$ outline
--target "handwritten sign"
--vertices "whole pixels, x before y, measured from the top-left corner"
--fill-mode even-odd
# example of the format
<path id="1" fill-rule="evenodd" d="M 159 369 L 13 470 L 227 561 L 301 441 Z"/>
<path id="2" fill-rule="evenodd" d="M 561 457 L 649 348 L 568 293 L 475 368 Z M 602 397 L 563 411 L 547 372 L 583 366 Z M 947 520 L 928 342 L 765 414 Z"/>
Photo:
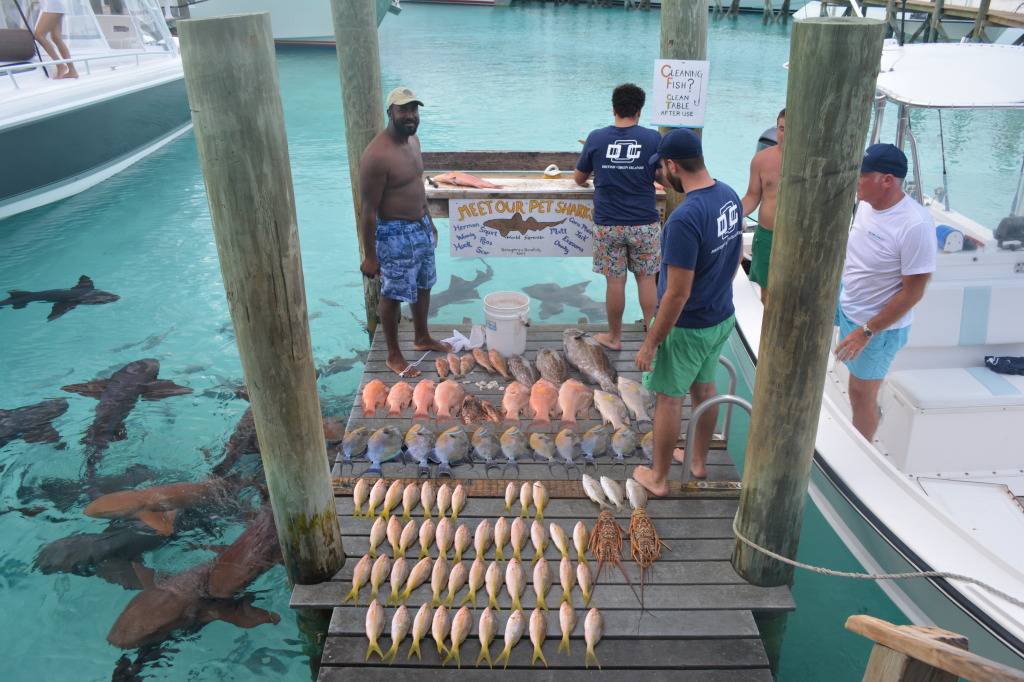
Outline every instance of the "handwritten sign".
<path id="1" fill-rule="evenodd" d="M 708 87 L 709 61 L 681 60 L 655 60 L 654 84 L 650 101 L 653 111 L 652 124 L 664 126 L 696 128 L 703 127 Z"/>
<path id="2" fill-rule="evenodd" d="M 451 239 L 451 257 L 511 257 L 524 256 L 591 257 L 594 231 L 592 201 L 576 199 L 543 199 L 516 198 L 512 199 L 449 199 L 449 216 Z"/>

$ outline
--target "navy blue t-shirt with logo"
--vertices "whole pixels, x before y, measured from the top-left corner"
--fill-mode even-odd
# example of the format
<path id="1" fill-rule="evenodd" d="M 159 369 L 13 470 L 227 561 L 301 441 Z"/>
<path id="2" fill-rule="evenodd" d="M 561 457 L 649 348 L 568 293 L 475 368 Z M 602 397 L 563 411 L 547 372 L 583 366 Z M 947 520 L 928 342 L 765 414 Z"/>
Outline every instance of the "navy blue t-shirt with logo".
<path id="1" fill-rule="evenodd" d="M 611 126 L 595 130 L 589 135 L 577 164 L 577 170 L 594 174 L 594 222 L 599 225 L 641 225 L 654 223 L 659 220 L 653 183 L 657 167 L 649 165 L 648 160 L 656 151 L 661 138 L 657 131 L 637 125 L 626 128 Z"/>
<path id="2" fill-rule="evenodd" d="M 707 328 L 723 322 L 734 314 L 732 282 L 739 263 L 742 244 L 741 201 L 732 188 L 719 180 L 712 186 L 687 193 L 685 199 L 666 221 L 661 237 L 661 271 L 657 291 L 659 302 L 664 293 L 667 281 L 667 269 L 669 265 L 695 271 L 690 297 L 674 326 L 689 328 Z"/>

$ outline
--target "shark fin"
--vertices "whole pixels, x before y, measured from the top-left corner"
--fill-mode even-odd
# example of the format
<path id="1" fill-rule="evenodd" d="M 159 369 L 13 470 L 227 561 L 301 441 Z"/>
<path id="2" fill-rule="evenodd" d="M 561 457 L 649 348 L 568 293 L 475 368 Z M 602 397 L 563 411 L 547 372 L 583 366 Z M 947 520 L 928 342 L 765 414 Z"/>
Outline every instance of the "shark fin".
<path id="1" fill-rule="evenodd" d="M 586 290 L 589 285 L 590 281 L 584 281 L 564 287 L 563 289 L 567 291 L 572 291 L 573 293 L 582 294 Z"/>
<path id="2" fill-rule="evenodd" d="M 32 292 L 21 290 L 9 290 L 8 292 L 9 298 L 4 301 L 0 302 L 0 305 L 11 305 L 15 309 L 22 309 L 26 307 L 31 300 L 14 300 L 19 298 L 23 299 L 30 296 Z"/>
<path id="3" fill-rule="evenodd" d="M 59 434 L 48 422 L 22 434 L 22 440 L 27 443 L 48 443 L 57 442 L 61 439 Z"/>
<path id="4" fill-rule="evenodd" d="M 87 382 L 76 384 L 71 384 L 61 387 L 62 391 L 80 394 L 86 397 L 99 398 L 109 383 L 109 379 L 98 379 Z"/>
<path id="5" fill-rule="evenodd" d="M 165 536 L 169 536 L 173 534 L 174 521 L 177 514 L 177 510 L 165 511 L 157 511 L 143 510 L 138 512 L 134 515 L 139 521 L 152 528 L 159 534 Z"/>
<path id="6" fill-rule="evenodd" d="M 79 279 L 77 284 L 75 288 L 80 288 L 95 289 L 94 284 L 92 280 L 88 276 L 82 275 Z"/>
<path id="7" fill-rule="evenodd" d="M 155 578 L 155 571 L 152 569 L 139 562 L 131 562 L 136 576 L 144 589 L 150 589 L 156 587 Z"/>
<path id="8" fill-rule="evenodd" d="M 157 400 L 174 396 L 192 393 L 192 389 L 178 385 L 171 381 L 167 380 L 154 380 L 143 385 L 141 397 L 145 400 Z"/>
<path id="9" fill-rule="evenodd" d="M 252 596 L 250 595 L 243 599 L 229 602 L 220 601 L 206 603 L 201 620 L 208 622 L 220 620 L 242 628 L 251 628 L 270 623 L 275 624 L 279 622 L 280 618 L 277 614 L 251 605 Z"/>
<path id="10" fill-rule="evenodd" d="M 47 321 L 52 321 L 60 317 L 77 306 L 77 303 L 72 301 L 59 301 L 53 305 L 50 313 L 47 317 Z"/>

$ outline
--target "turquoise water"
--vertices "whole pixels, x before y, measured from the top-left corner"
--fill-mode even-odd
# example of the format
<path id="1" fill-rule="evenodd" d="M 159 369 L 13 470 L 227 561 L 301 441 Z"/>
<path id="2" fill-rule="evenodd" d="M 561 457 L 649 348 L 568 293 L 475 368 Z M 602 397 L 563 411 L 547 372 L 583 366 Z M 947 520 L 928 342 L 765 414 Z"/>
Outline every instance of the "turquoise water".
<path id="1" fill-rule="evenodd" d="M 128 438 L 107 450 L 99 473 L 114 474 L 137 462 L 159 471 L 158 483 L 201 479 L 219 459 L 220 449 L 246 405 L 202 393 L 241 376 L 227 311 L 193 137 L 189 134 L 138 165 L 82 195 L 0 223 L 0 290 L 70 287 L 82 273 L 122 298 L 115 304 L 75 310 L 48 324 L 44 304 L 0 312 L 0 384 L 4 389 L 0 407 L 9 408 L 60 396 L 59 386 L 85 381 L 143 356 L 161 360 L 161 376 L 196 389 L 192 395 L 138 404 L 127 420 Z M 578 149 L 577 138 L 610 121 L 610 89 L 630 79 L 649 89 L 658 43 L 658 14 L 533 5 L 503 11 L 411 5 L 380 28 L 384 89 L 409 84 L 426 103 L 420 133 L 426 149 Z M 70 410 L 54 423 L 68 444 L 67 450 L 17 441 L 1 449 L 0 553 L 0 656 L 20 663 L 5 679 L 108 679 L 121 654 L 104 637 L 132 593 L 94 578 L 36 573 L 31 564 L 39 546 L 75 532 L 99 532 L 105 524 L 82 516 L 80 503 L 63 512 L 47 500 L 19 494 L 19 487 L 80 476 L 83 455 L 79 440 L 93 417 L 94 400 L 68 394 Z M 335 55 L 330 50 L 291 50 L 278 53 L 297 204 L 314 351 L 319 362 L 367 347 L 357 319 L 362 305 Z M 757 16 L 711 23 L 709 51 L 712 67 L 705 149 L 711 171 L 742 192 L 754 142 L 784 104 L 789 29 L 762 26 Z M 280 613 L 282 624 L 246 630 L 216 622 L 172 645 L 174 650 L 144 669 L 151 679 L 307 679 L 309 670 L 280 567 L 253 583 L 257 606 Z M 856 611 L 901 620 L 878 589 L 799 574 L 794 590 L 799 608 L 789 623 L 780 676 L 782 680 L 860 680 L 868 647 L 842 630 L 844 618 Z M 991 225 L 1006 213 L 1024 145 L 1024 115 L 964 112 L 944 117 L 953 206 Z M 590 281 L 586 295 L 601 301 L 604 291 L 585 260 L 493 261 L 494 278 L 480 287 L 481 293 L 553 280 L 563 284 Z M 161 571 L 178 572 L 214 556 L 200 545 L 229 543 L 245 525 L 236 513 L 211 519 L 208 528 L 190 531 L 145 557 L 145 564 Z M 857 566 L 810 505 L 800 555 L 805 560 L 845 569 Z M 360 364 L 320 382 L 324 412 L 344 415 L 359 380 Z M 929 189 L 939 184 L 937 122 L 933 113 L 915 118 Z M 441 291 L 452 273 L 472 279 L 481 262 L 451 260 L 441 251 L 438 266 Z M 441 320 L 479 314 L 477 303 L 444 308 Z M 581 311 L 571 306 L 550 321 L 576 321 Z M 35 506 L 47 509 L 34 517 L 9 509 Z M 739 417 L 733 443 L 744 443 L 744 420 Z M 631 291 L 627 320 L 640 316 Z"/>

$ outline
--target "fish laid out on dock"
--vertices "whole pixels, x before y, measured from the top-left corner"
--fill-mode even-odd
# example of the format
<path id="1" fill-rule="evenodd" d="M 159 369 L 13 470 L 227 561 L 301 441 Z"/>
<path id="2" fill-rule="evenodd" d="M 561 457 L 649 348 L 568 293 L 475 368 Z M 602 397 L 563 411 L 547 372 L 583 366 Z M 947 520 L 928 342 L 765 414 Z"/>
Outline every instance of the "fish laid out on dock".
<path id="1" fill-rule="evenodd" d="M 377 408 L 386 404 L 389 391 L 387 386 L 381 379 L 373 379 L 364 386 L 361 394 L 363 411 L 366 416 L 375 417 Z"/>
<path id="2" fill-rule="evenodd" d="M 617 373 L 604 350 L 590 334 L 578 328 L 568 328 L 562 334 L 566 361 L 591 382 L 600 386 L 605 392 L 616 392 L 616 385 Z"/>
<path id="3" fill-rule="evenodd" d="M 413 420 L 422 420 L 429 419 L 431 410 L 433 408 L 436 383 L 428 379 L 422 379 L 417 385 L 413 392 L 412 401 L 414 408 Z"/>
<path id="4" fill-rule="evenodd" d="M 399 381 L 391 387 L 386 400 L 386 404 L 389 410 L 389 416 L 395 417 L 400 415 L 403 410 L 412 404 L 414 391 L 412 387 L 405 381 Z"/>
<path id="5" fill-rule="evenodd" d="M 520 355 L 509 357 L 507 363 L 508 369 L 517 382 L 528 388 L 532 387 L 534 383 L 538 380 L 539 376 L 532 363 L 526 358 Z"/>
<path id="6" fill-rule="evenodd" d="M 549 382 L 557 388 L 568 378 L 568 369 L 567 364 L 561 352 L 554 349 L 543 348 L 537 351 L 535 361 L 535 365 L 541 377 Z"/>
<path id="7" fill-rule="evenodd" d="M 436 175 L 429 179 L 436 183 L 462 187 L 482 189 L 500 189 L 502 186 L 490 182 L 474 175 L 464 172 L 454 171 Z"/>

